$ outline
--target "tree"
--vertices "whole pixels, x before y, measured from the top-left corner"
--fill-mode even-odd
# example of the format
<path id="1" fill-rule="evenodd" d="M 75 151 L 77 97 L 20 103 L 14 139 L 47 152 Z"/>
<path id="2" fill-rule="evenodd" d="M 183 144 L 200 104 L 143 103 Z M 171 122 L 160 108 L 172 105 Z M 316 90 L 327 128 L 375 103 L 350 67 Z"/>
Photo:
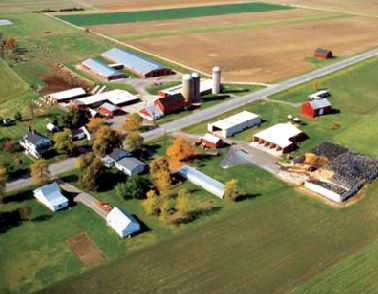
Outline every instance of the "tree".
<path id="1" fill-rule="evenodd" d="M 128 133 L 137 131 L 141 131 L 142 127 L 142 118 L 136 113 L 132 113 L 134 114 L 129 114 L 126 118 L 125 122 L 123 126 L 123 129 Z"/>
<path id="2" fill-rule="evenodd" d="M 47 184 L 49 182 L 51 174 L 48 168 L 48 163 L 45 159 L 41 159 L 30 165 L 32 182 L 33 185 L 37 185 L 39 186 Z"/>
<path id="3" fill-rule="evenodd" d="M 165 217 L 169 215 L 170 213 L 171 207 L 169 201 L 169 199 L 165 198 L 167 199 L 163 199 L 161 204 L 160 211 L 161 209 L 160 216 Z"/>
<path id="4" fill-rule="evenodd" d="M 30 220 L 31 215 L 32 211 L 31 207 L 29 206 L 23 206 L 25 207 L 21 207 L 19 210 L 20 219 L 24 221 L 26 221 Z"/>
<path id="5" fill-rule="evenodd" d="M 102 161 L 99 158 L 95 157 L 93 161 L 91 163 L 80 170 L 79 183 L 82 188 L 88 190 L 94 191 L 98 191 L 100 188 L 101 179 L 102 179 L 105 173 L 105 168 Z"/>
<path id="6" fill-rule="evenodd" d="M 11 37 L 10 37 L 6 39 L 4 44 L 4 48 L 10 50 L 11 52 L 15 52 L 17 48 L 16 39 Z"/>
<path id="7" fill-rule="evenodd" d="M 314 91 L 315 89 L 315 92 L 318 88 L 319 81 L 316 79 L 315 78 L 312 82 L 312 87 Z"/>
<path id="8" fill-rule="evenodd" d="M 234 179 L 229 180 L 231 181 L 226 182 L 225 187 L 225 189 L 224 198 L 230 201 L 236 201 L 241 194 L 238 188 L 238 180 Z"/>
<path id="9" fill-rule="evenodd" d="M 167 158 L 163 156 L 160 156 L 156 158 L 150 163 L 150 173 L 153 178 L 161 172 L 164 172 L 171 173 L 169 165 L 169 162 Z"/>
<path id="10" fill-rule="evenodd" d="M 118 184 L 115 188 L 117 196 L 121 197 L 127 200 L 130 199 L 143 199 L 146 197 L 146 193 L 149 189 L 150 183 L 146 178 L 139 176 L 132 176 L 127 179 L 126 183 L 122 183 Z"/>
<path id="11" fill-rule="evenodd" d="M 143 137 L 141 136 L 139 131 L 131 131 L 133 132 L 129 132 L 126 138 L 125 142 L 125 146 L 126 150 L 132 153 L 134 153 L 139 151 L 142 149 L 144 141 Z"/>
<path id="12" fill-rule="evenodd" d="M 5 165 L 2 163 L 5 161 L 0 161 L 0 202 L 2 202 L 2 201 L 6 195 L 6 188 L 8 176 L 7 175 L 7 169 Z"/>
<path id="13" fill-rule="evenodd" d="M 142 207 L 143 207 L 147 215 L 159 215 L 160 211 L 160 202 L 161 204 L 160 198 L 156 193 L 154 190 L 149 190 L 146 195 L 147 199 L 143 201 Z"/>
<path id="14" fill-rule="evenodd" d="M 14 118 L 16 119 L 14 120 L 21 121 L 22 120 L 22 116 L 20 112 L 16 112 Z"/>
<path id="15" fill-rule="evenodd" d="M 71 107 L 70 109 L 59 118 L 59 126 L 63 128 L 76 129 L 83 126 L 84 125 L 86 125 L 89 121 L 90 114 L 88 110 L 80 109 L 75 107 Z"/>
<path id="16" fill-rule="evenodd" d="M 75 148 L 75 144 L 73 143 L 71 130 L 66 128 L 61 132 L 55 133 L 53 136 L 54 145 L 53 147 L 56 151 L 57 153 L 71 155 L 74 153 Z"/>
<path id="17" fill-rule="evenodd" d="M 191 205 L 190 202 L 190 195 L 186 188 L 181 188 L 178 194 L 176 206 L 176 210 L 183 216 L 187 216 L 190 210 Z"/>
<path id="18" fill-rule="evenodd" d="M 91 131 L 95 133 L 101 126 L 106 125 L 106 120 L 102 118 L 91 118 L 87 124 L 87 128 L 91 130 Z"/>
<path id="19" fill-rule="evenodd" d="M 121 141 L 121 136 L 116 130 L 106 125 L 102 126 L 97 130 L 93 144 L 93 149 L 98 155 L 103 156 L 111 152 L 114 148 L 119 146 Z"/>
<path id="20" fill-rule="evenodd" d="M 77 159 L 76 164 L 77 168 L 78 168 L 81 170 L 83 170 L 87 168 L 96 158 L 95 154 L 92 151 L 91 153 L 87 153 L 82 155 Z"/>
<path id="21" fill-rule="evenodd" d="M 168 196 L 170 191 L 172 190 L 172 184 L 171 175 L 165 171 L 161 171 L 153 178 L 154 184 L 160 195 L 164 196 Z"/>
<path id="22" fill-rule="evenodd" d="M 169 146 L 167 150 L 167 154 L 169 158 L 171 163 L 173 166 L 178 167 L 182 164 L 183 161 L 186 161 L 192 158 L 196 155 L 196 151 L 190 143 L 183 138 L 179 137 Z"/>

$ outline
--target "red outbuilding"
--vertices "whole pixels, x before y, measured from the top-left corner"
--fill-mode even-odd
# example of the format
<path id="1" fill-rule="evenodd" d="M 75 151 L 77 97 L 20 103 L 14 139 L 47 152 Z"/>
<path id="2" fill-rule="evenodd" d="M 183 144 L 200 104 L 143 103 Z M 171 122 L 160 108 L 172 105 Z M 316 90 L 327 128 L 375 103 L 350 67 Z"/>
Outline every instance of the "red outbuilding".
<path id="1" fill-rule="evenodd" d="M 111 103 L 105 102 L 98 108 L 98 111 L 101 115 L 112 118 L 113 117 L 116 115 L 119 110 L 119 108 Z"/>
<path id="2" fill-rule="evenodd" d="M 315 57 L 325 59 L 329 59 L 333 57 L 333 55 L 332 51 L 331 51 L 327 49 L 317 48 L 315 51 L 314 55 Z"/>
<path id="3" fill-rule="evenodd" d="M 163 113 L 165 115 L 183 110 L 185 108 L 186 104 L 184 99 L 180 97 L 170 96 L 171 97 L 160 98 L 154 101 L 154 105 L 156 105 Z"/>
<path id="4" fill-rule="evenodd" d="M 201 140 L 201 142 L 202 146 L 214 149 L 220 148 L 224 146 L 224 141 L 221 139 L 211 134 L 207 133 L 208 134 L 205 134 Z"/>
<path id="5" fill-rule="evenodd" d="M 327 98 L 324 98 L 320 99 L 315 99 L 308 101 L 307 101 L 302 104 L 301 113 L 302 115 L 307 117 L 312 118 L 319 116 L 320 116 L 331 113 L 332 109 L 332 106 L 330 102 Z"/>

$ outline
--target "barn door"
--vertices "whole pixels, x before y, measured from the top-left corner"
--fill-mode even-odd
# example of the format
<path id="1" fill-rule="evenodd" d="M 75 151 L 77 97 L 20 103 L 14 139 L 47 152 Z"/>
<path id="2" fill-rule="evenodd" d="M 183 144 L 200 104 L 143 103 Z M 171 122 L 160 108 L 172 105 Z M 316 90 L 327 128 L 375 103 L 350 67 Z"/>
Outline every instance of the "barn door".
<path id="1" fill-rule="evenodd" d="M 322 109 L 319 109 L 319 116 L 322 116 L 324 113 L 324 108 L 320 108 Z"/>

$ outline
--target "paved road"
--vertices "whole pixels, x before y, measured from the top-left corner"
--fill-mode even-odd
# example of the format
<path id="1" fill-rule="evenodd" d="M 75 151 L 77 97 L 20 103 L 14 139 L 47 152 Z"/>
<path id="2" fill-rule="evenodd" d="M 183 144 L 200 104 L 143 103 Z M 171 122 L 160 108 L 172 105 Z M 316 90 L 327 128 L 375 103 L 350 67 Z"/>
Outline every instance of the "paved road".
<path id="1" fill-rule="evenodd" d="M 245 96 L 231 99 L 211 107 L 197 112 L 180 119 L 164 124 L 157 128 L 143 134 L 144 138 L 146 142 L 155 140 L 167 133 L 173 132 L 212 118 L 251 102 L 267 98 L 267 97 L 298 85 L 312 80 L 316 78 L 324 76 L 340 70 L 371 57 L 378 55 L 378 48 L 376 48 L 367 52 L 353 56 L 338 62 L 294 78 L 275 84 L 263 89 Z"/>
<path id="2" fill-rule="evenodd" d="M 74 168 L 75 164 L 75 162 L 77 158 L 68 158 L 68 159 L 58 162 L 54 163 L 49 166 L 50 173 L 53 175 L 57 175 L 70 170 Z M 9 182 L 7 185 L 7 191 L 11 191 L 17 189 L 26 187 L 31 185 L 31 179 L 29 175 L 25 178 L 19 179 L 15 181 Z"/>

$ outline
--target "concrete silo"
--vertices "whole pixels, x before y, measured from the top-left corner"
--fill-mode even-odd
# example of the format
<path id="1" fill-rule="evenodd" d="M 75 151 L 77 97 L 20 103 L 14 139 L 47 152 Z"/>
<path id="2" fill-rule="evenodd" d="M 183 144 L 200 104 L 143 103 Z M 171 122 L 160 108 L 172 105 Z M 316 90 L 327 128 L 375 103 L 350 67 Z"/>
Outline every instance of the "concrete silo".
<path id="1" fill-rule="evenodd" d="M 213 67 L 212 72 L 212 78 L 213 82 L 212 93 L 214 95 L 218 95 L 221 91 L 221 71 L 220 67 Z"/>
<path id="2" fill-rule="evenodd" d="M 192 73 L 193 85 L 193 102 L 196 103 L 200 102 L 201 95 L 200 88 L 200 82 L 201 82 L 200 78 L 200 74 L 195 72 L 196 73 Z"/>
<path id="3" fill-rule="evenodd" d="M 193 101 L 194 91 L 193 83 L 193 79 L 191 75 L 189 74 L 185 74 L 182 78 L 182 91 L 181 93 L 187 104 L 187 105 L 191 105 Z"/>

